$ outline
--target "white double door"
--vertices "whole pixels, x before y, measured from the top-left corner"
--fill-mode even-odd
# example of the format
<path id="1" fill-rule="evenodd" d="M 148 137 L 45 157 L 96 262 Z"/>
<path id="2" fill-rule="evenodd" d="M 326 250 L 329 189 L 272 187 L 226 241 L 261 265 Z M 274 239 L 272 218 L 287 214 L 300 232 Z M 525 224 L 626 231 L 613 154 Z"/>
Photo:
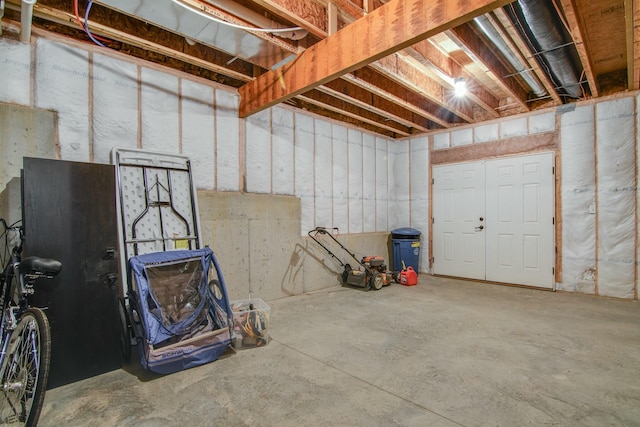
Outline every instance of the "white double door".
<path id="1" fill-rule="evenodd" d="M 555 234 L 554 218 L 555 206 L 554 163 L 553 152 L 530 155 L 433 167 L 433 270 L 434 274 L 548 288 L 554 288 Z"/>

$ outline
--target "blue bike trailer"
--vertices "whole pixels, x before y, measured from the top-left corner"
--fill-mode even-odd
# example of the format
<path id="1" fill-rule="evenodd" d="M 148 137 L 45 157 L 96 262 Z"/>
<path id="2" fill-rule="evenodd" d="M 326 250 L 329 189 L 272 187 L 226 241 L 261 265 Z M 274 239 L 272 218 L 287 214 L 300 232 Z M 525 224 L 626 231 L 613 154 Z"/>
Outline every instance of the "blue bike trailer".
<path id="1" fill-rule="evenodd" d="M 182 250 L 151 253 L 132 257 L 130 263 L 133 287 L 130 292 L 134 312 L 138 314 L 142 328 L 138 338 L 141 364 L 144 368 L 157 373 L 166 374 L 208 363 L 217 359 L 227 350 L 231 342 L 230 331 L 232 314 L 223 277 L 212 250 L 206 247 L 198 250 Z"/>

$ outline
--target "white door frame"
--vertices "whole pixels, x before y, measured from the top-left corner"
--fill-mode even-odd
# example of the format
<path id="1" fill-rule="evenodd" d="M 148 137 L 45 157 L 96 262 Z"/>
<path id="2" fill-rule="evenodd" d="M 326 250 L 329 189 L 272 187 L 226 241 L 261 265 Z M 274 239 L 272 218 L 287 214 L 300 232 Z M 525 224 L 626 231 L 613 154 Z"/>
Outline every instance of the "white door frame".
<path id="1" fill-rule="evenodd" d="M 542 152 L 486 160 L 433 166 L 432 200 L 433 274 L 552 289 L 555 289 L 555 157 L 553 152 Z M 474 171 L 476 181 L 485 186 L 474 194 L 474 198 L 481 197 L 484 201 L 464 204 L 458 200 L 456 209 L 464 211 L 457 213 L 450 212 L 456 199 L 464 198 L 464 180 L 461 174 L 471 175 L 469 171 Z M 467 251 L 480 241 L 485 245 L 481 249 L 486 256 L 475 256 L 472 260 L 484 262 L 481 272 L 469 268 Z M 483 207 L 480 211 L 471 209 L 471 205 Z M 457 184 L 456 196 L 450 194 Z M 474 228 L 470 229 L 471 219 L 475 220 Z M 480 179 L 478 169 L 485 175 Z"/>

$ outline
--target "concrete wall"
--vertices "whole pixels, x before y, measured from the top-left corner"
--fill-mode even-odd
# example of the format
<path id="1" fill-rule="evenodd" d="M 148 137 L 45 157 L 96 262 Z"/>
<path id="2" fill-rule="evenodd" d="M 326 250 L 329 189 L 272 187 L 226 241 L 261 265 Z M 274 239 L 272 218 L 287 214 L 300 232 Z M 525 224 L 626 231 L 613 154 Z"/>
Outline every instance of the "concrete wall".
<path id="1" fill-rule="evenodd" d="M 55 158 L 57 143 L 57 117 L 55 112 L 4 103 L 0 103 L 0 157 L 2 165 L 0 169 L 0 218 L 13 222 L 21 218 L 20 172 L 22 167 L 22 158 L 27 157 L 34 157 Z"/>
<path id="2" fill-rule="evenodd" d="M 207 191 L 198 191 L 198 200 L 203 242 L 213 249 L 222 268 L 231 299 L 247 299 L 249 294 L 270 300 L 312 291 L 339 284 L 339 275 L 343 268 L 318 245 L 307 237 L 300 236 L 300 199 L 296 197 Z M 338 236 L 339 240 L 352 251 L 361 255 L 386 255 L 386 233 L 366 233 L 368 234 Z M 354 264 L 347 253 L 332 247 L 341 260 Z"/>

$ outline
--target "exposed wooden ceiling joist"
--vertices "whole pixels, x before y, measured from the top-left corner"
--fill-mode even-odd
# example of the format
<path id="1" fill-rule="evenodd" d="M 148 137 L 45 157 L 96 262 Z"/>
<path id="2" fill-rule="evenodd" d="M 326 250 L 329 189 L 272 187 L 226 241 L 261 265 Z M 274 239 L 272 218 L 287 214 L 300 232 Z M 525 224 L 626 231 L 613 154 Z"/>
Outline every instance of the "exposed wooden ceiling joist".
<path id="1" fill-rule="evenodd" d="M 478 62 L 484 65 L 494 77 L 495 82 L 499 84 L 523 109 L 528 110 L 529 108 L 526 102 L 528 98 L 528 93 L 518 82 L 513 76 L 513 72 L 504 65 L 501 61 L 493 52 L 478 36 L 472 29 L 469 24 L 464 24 L 450 30 L 448 34 L 459 44 L 464 48 L 466 52 Z"/>
<path id="2" fill-rule="evenodd" d="M 393 0 L 336 33 L 304 51 L 296 60 L 283 66 L 277 70 L 268 72 L 240 88 L 241 98 L 239 112 L 242 118 L 286 100 L 411 45 L 453 27 L 510 2 L 506 0 L 476 0 L 464 2 L 434 2 L 426 0 Z M 375 37 L 383 33 L 386 37 Z"/>
<path id="3" fill-rule="evenodd" d="M 633 67 L 627 72 L 632 76 L 633 80 L 629 90 L 636 90 L 640 88 L 640 1 L 633 1 L 633 36 L 634 38 Z"/>
<path id="4" fill-rule="evenodd" d="M 328 30 L 327 23 L 327 15 L 326 10 L 315 3 L 311 1 L 266 0 L 254 0 L 252 1 L 273 13 L 282 17 L 295 24 L 304 28 L 317 37 L 326 39 Z"/>
<path id="5" fill-rule="evenodd" d="M 394 133 L 401 136 L 408 136 L 413 133 L 411 128 L 397 123 L 384 116 L 364 109 L 322 92 L 319 90 L 312 90 L 298 96 L 299 98 L 323 107 L 324 108 L 337 112 L 358 120 Z"/>
<path id="6" fill-rule="evenodd" d="M 91 31 L 114 41 L 106 43 L 109 48 L 239 89 L 243 99 L 250 88 L 258 109 L 282 102 L 392 138 L 396 138 L 495 118 L 630 89 L 638 89 L 640 85 L 640 1 L 622 0 L 540 0 L 533 3 L 559 18 L 556 30 L 569 30 L 575 50 L 570 56 L 577 70 L 584 68 L 583 80 L 592 89 L 573 99 L 562 95 L 562 80 L 551 71 L 554 64 L 542 61 L 529 49 L 538 34 L 528 33 L 526 18 L 515 24 L 510 1 L 475 0 L 464 2 L 433 0 L 224 0 L 179 0 L 198 8 L 215 9 L 216 16 L 232 15 L 231 20 L 249 21 L 256 13 L 282 25 L 304 27 L 310 34 L 299 40 L 283 40 L 272 35 L 261 36 L 266 42 L 259 55 L 269 57 L 272 45 L 299 55 L 298 60 L 273 73 L 257 59 L 224 52 L 228 40 L 218 46 L 207 37 L 189 44 L 179 28 L 169 28 L 162 24 L 162 13 L 176 13 L 169 1 L 137 0 L 146 10 L 153 7 L 160 18 L 157 22 L 120 9 L 116 0 L 97 0 L 89 18 Z M 34 10 L 34 33 L 46 34 L 41 28 L 89 43 L 89 39 L 75 19 L 72 2 L 65 0 L 38 0 Z M 461 77 L 465 79 L 469 90 L 465 101 L 452 96 L 452 82 Z M 480 14 L 507 46 L 494 47 L 494 35 L 469 20 Z M 20 19 L 20 0 L 7 0 L 8 4 L 3 22 Z M 540 96 L 540 87 L 521 76 L 530 71 L 550 96 Z M 337 33 L 327 39 L 330 10 Z M 241 102 L 244 114 L 256 107 Z M 525 70 L 512 62 L 514 56 L 524 64 Z M 247 14 L 236 14 L 239 8 L 249 9 Z M 85 2 L 80 2 L 80 14 L 84 15 Z"/>
<path id="7" fill-rule="evenodd" d="M 433 128 L 432 123 L 427 119 L 415 114 L 408 110 L 374 93 L 343 79 L 338 79 L 321 86 L 316 89 L 321 91 L 350 103 L 357 105 L 361 108 L 371 111 L 387 119 L 384 121 L 393 120 L 411 128 L 417 129 L 423 132 L 427 132 Z"/>
<path id="8" fill-rule="evenodd" d="M 580 57 L 584 71 L 585 76 L 588 82 L 592 96 L 596 97 L 599 96 L 599 89 L 593 70 L 593 65 L 590 57 L 587 53 L 587 47 L 584 40 L 582 28 L 579 18 L 576 13 L 575 4 L 575 0 L 560 0 L 562 5 L 569 30 L 575 43 L 576 48 Z"/>

